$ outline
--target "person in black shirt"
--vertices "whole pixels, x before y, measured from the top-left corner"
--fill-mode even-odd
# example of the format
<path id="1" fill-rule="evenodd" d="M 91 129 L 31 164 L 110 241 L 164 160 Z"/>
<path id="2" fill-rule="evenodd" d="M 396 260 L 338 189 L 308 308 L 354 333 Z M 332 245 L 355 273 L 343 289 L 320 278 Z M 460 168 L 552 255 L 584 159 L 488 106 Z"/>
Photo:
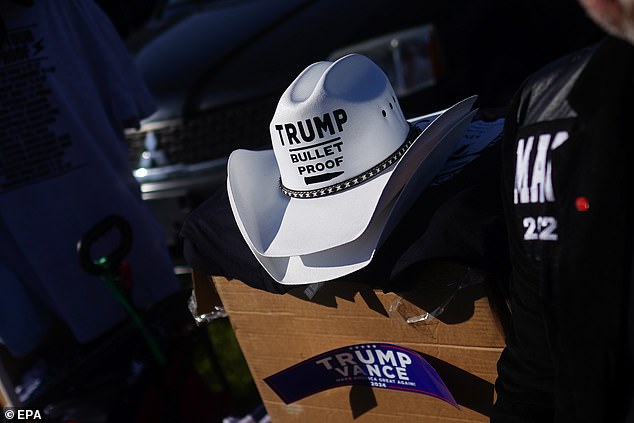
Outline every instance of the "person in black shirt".
<path id="1" fill-rule="evenodd" d="M 513 271 L 509 286 L 512 327 L 505 349 L 498 363 L 497 398 L 491 422 L 634 422 L 632 376 L 634 325 L 634 297 L 631 292 L 634 235 L 632 194 L 634 186 L 631 168 L 634 140 L 631 129 L 634 112 L 634 3 L 630 0 L 579 0 L 586 11 L 609 35 L 597 45 L 564 57 L 528 78 L 516 95 L 506 122 L 503 146 L 503 196 Z"/>

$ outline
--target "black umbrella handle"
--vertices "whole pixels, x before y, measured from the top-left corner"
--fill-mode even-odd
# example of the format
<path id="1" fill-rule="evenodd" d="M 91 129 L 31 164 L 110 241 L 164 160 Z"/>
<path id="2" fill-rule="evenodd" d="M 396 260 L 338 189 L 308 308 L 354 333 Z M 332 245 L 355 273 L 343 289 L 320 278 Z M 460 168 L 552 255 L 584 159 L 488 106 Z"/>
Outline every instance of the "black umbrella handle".
<path id="1" fill-rule="evenodd" d="M 81 267 L 88 273 L 93 275 L 102 276 L 110 269 L 117 269 L 130 250 L 132 243 L 132 228 L 125 218 L 119 215 L 114 214 L 108 216 L 99 222 L 86 233 L 77 244 L 77 250 Z M 117 230 L 120 235 L 120 240 L 118 245 L 112 252 L 101 259 L 102 264 L 95 262 L 91 257 L 91 250 L 94 243 L 112 230 Z"/>

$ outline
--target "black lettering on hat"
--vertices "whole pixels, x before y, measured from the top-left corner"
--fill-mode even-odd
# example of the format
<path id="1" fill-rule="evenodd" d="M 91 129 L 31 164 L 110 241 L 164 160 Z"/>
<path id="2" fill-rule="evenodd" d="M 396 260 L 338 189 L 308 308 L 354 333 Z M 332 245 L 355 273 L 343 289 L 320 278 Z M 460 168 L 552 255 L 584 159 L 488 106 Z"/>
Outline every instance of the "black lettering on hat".
<path id="1" fill-rule="evenodd" d="M 337 132 L 343 132 L 343 126 L 348 120 L 346 111 L 342 109 L 337 109 L 330 113 L 326 113 L 321 116 L 317 116 L 294 123 L 276 124 L 273 126 L 278 133 L 281 145 L 286 146 L 285 141 L 284 132 L 286 135 L 286 139 L 289 145 L 298 144 L 302 142 L 312 142 L 317 138 L 322 139 L 329 135 L 333 135 Z"/>
<path id="2" fill-rule="evenodd" d="M 282 137 L 282 132 L 284 128 L 283 125 L 277 124 L 276 123 L 275 128 L 278 132 L 281 144 L 282 146 L 286 145 L 284 143 L 283 135 Z"/>
<path id="3" fill-rule="evenodd" d="M 319 173 L 336 168 L 342 165 L 343 161 L 343 156 L 338 156 L 326 160 L 298 166 L 297 169 L 300 176 L 309 175 L 315 173 Z M 345 171 L 336 171 L 334 172 L 324 173 L 319 175 L 304 177 L 304 180 L 307 185 L 327 181 L 342 175 Z"/>
<path id="4" fill-rule="evenodd" d="M 337 177 L 344 173 L 343 171 L 339 171 L 335 172 L 332 172 L 314 176 L 306 177 L 304 177 L 304 180 L 307 185 L 312 184 L 328 181 Z"/>
<path id="5" fill-rule="evenodd" d="M 293 141 L 298 144 L 300 143 L 299 139 L 297 137 L 297 130 L 293 124 L 292 123 L 288 123 L 284 125 L 284 126 L 289 143 L 289 144 L 293 144 Z"/>
<path id="6" fill-rule="evenodd" d="M 340 140 L 340 136 L 319 144 L 303 147 L 292 148 L 287 151 L 293 152 L 289 154 L 292 163 L 303 162 L 310 161 L 323 158 L 342 152 L 341 146 L 343 143 L 342 141 L 336 142 L 336 141 Z"/>
<path id="7" fill-rule="evenodd" d="M 309 142 L 315 139 L 315 133 L 311 119 L 306 119 L 305 124 L 306 122 L 306 129 L 309 130 L 309 134 L 306 133 L 304 127 L 303 122 L 299 121 L 298 124 L 300 135 L 302 139 L 306 142 Z"/>
<path id="8" fill-rule="evenodd" d="M 347 120 L 347 115 L 344 109 L 338 109 L 333 112 L 333 113 L 337 127 L 339 132 L 343 132 L 343 124 L 348 121 Z"/>
<path id="9" fill-rule="evenodd" d="M 317 116 L 313 118 L 318 134 L 319 138 L 324 138 L 324 131 L 327 130 L 331 136 L 335 133 L 333 124 L 329 113 L 324 114 L 322 120 Z"/>

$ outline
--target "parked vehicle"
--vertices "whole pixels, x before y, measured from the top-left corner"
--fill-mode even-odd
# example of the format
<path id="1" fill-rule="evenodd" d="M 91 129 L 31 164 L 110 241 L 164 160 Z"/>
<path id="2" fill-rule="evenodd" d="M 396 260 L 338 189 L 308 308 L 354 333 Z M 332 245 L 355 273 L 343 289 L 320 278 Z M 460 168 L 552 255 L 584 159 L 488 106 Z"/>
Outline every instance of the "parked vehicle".
<path id="1" fill-rule="evenodd" d="M 131 166 L 141 184 L 143 196 L 164 226 L 169 243 L 178 250 L 178 231 L 185 215 L 224 182 L 226 158 L 235 148 L 264 148 L 270 144 L 268 126 L 280 95 L 301 70 L 314 61 L 334 59 L 350 52 L 365 53 L 382 66 L 392 81 L 407 117 L 438 110 L 471 94 L 480 94 L 480 105 L 504 107 L 523 78 L 549 60 L 595 39 L 598 34 L 574 4 L 554 5 L 546 0 L 531 3 L 497 0 L 472 1 L 466 0 L 214 0 L 200 1 L 169 1 L 160 16 L 127 40 L 138 65 L 158 105 L 158 111 L 143 122 L 140 130 L 128 133 Z"/>

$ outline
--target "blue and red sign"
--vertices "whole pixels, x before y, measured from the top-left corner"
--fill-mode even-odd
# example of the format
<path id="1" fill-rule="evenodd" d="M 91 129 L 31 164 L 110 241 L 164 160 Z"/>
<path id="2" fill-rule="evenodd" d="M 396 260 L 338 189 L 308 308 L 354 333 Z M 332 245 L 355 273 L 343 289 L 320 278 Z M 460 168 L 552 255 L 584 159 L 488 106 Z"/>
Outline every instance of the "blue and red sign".
<path id="1" fill-rule="evenodd" d="M 446 386 L 433 367 L 426 362 L 417 352 L 397 345 L 381 343 L 351 345 L 329 351 L 308 359 L 264 379 L 274 392 L 287 404 L 294 402 L 321 391 L 342 386 L 360 385 L 386 389 L 419 393 L 438 398 L 459 409 L 458 405 Z"/>

